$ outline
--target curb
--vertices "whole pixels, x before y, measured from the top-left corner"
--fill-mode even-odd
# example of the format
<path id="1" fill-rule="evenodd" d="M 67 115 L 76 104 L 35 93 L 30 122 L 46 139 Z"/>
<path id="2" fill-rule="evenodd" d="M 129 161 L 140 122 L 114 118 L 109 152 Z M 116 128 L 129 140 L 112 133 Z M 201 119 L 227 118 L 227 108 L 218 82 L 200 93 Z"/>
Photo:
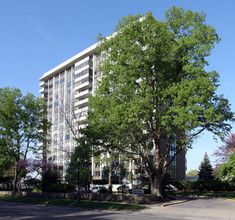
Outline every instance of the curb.
<path id="1" fill-rule="evenodd" d="M 161 207 L 164 207 L 177 204 L 188 202 L 190 200 L 181 200 L 183 201 L 178 201 L 170 203 L 163 204 Z"/>
<path id="2" fill-rule="evenodd" d="M 233 201 L 235 202 L 235 199 L 233 199 L 222 197 L 218 197 L 204 196 L 188 196 L 186 197 L 197 198 L 210 198 L 221 199 Z"/>

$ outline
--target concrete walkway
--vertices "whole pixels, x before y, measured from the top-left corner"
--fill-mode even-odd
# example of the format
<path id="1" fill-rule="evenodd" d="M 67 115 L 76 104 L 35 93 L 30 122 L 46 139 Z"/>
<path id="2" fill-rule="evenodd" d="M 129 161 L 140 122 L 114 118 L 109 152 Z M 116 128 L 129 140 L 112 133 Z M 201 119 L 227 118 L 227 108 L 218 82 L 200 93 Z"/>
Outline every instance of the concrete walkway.
<path id="1" fill-rule="evenodd" d="M 165 218 L 166 217 L 170 218 L 189 219 L 218 219 L 235 220 L 235 200 L 230 200 L 214 198 L 189 197 L 179 197 L 175 200 L 168 203 L 161 204 L 151 205 L 149 210 L 145 210 L 141 211 L 150 213 L 155 214 L 159 217 Z"/>

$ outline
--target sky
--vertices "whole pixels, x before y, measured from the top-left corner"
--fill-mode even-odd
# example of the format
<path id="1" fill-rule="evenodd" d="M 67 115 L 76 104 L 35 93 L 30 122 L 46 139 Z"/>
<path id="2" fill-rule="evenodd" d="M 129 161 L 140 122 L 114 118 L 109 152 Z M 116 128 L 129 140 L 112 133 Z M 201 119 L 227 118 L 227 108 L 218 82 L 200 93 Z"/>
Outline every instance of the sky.
<path id="1" fill-rule="evenodd" d="M 220 74 L 220 86 L 217 93 L 222 94 L 228 99 L 231 105 L 232 111 L 235 111 L 235 98 L 234 94 L 235 86 L 235 52 L 235 45 L 234 41 L 235 31 L 235 0 L 138 0 L 91 0 L 87 1 L 83 0 L 0 0 L 0 70 L 0 88 L 8 86 L 20 89 L 25 96 L 28 91 L 39 97 L 39 78 L 46 72 L 95 43 L 97 34 L 100 33 L 105 37 L 113 33 L 115 26 L 122 17 L 139 13 L 144 14 L 151 11 L 156 19 L 165 21 L 165 11 L 172 6 L 182 7 L 185 11 L 186 9 L 199 12 L 204 11 L 207 15 L 206 23 L 215 28 L 221 40 L 219 44 L 213 50 L 210 57 L 207 59 L 209 62 L 208 71 L 215 70 Z M 187 154 L 187 171 L 198 168 L 203 158 L 205 152 L 207 152 L 213 166 L 215 158 L 212 155 L 215 149 L 224 143 L 214 140 L 212 135 L 206 132 L 198 138 L 193 144 L 193 149 L 190 149 Z"/>

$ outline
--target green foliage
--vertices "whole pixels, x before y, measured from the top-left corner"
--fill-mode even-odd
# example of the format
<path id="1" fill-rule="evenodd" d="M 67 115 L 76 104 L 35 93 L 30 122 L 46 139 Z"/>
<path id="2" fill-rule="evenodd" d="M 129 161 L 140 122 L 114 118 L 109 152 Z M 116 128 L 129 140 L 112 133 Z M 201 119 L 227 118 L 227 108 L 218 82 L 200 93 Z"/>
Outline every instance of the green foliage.
<path id="1" fill-rule="evenodd" d="M 213 175 L 213 169 L 208 156 L 206 152 L 203 159 L 203 160 L 200 165 L 199 167 L 199 171 L 198 174 L 199 180 L 212 180 L 214 178 Z"/>
<path id="2" fill-rule="evenodd" d="M 78 163 L 77 161 L 78 157 L 80 161 L 79 164 L 79 170 L 80 174 L 79 179 L 79 185 L 83 186 L 87 186 L 89 185 L 91 181 L 90 166 L 91 164 L 90 159 L 92 155 L 91 147 L 90 146 L 88 142 L 86 142 L 84 138 L 79 138 L 81 139 L 76 139 L 78 145 L 76 146 L 73 154 L 72 154 L 70 163 L 65 176 L 66 181 L 70 184 L 77 184 L 78 178 Z"/>
<path id="3" fill-rule="evenodd" d="M 187 172 L 186 176 L 189 177 L 193 177 L 198 176 L 198 172 L 200 171 L 197 170 L 191 170 Z"/>
<path id="4" fill-rule="evenodd" d="M 229 158 L 226 162 L 220 165 L 218 169 L 218 177 L 228 179 L 235 181 L 235 150 L 234 153 L 233 153 L 228 156 Z"/>
<path id="5" fill-rule="evenodd" d="M 48 186 L 52 184 L 57 184 L 61 182 L 61 177 L 59 172 L 54 170 L 52 170 L 50 169 L 42 173 L 42 180 L 41 187 L 43 191 L 47 191 Z"/>
<path id="6" fill-rule="evenodd" d="M 36 186 L 36 188 L 35 186 L 32 190 L 32 192 L 42 192 L 42 189 Z"/>
<path id="7" fill-rule="evenodd" d="M 11 88 L 7 87 L 5 88 L 0 88 L 0 167 L 6 170 L 10 168 L 10 166 L 14 165 L 16 170 L 14 178 L 13 190 L 16 190 L 17 185 L 19 181 L 19 177 L 22 172 L 22 167 L 18 165 L 20 162 L 24 162 L 27 158 L 29 152 L 32 154 L 37 155 L 38 153 L 43 147 L 38 146 L 38 142 L 42 142 L 46 140 L 46 131 L 50 125 L 45 118 L 46 112 L 46 106 L 43 100 L 39 98 L 36 98 L 33 94 L 29 93 L 27 95 L 23 96 L 19 89 Z"/>
<path id="8" fill-rule="evenodd" d="M 5 164 L 1 163 L 0 168 L 0 188 L 3 189 L 8 190 L 12 190 L 13 186 L 13 183 L 12 185 L 14 178 L 14 168 L 12 163 L 10 163 L 6 165 L 6 162 Z"/>
<path id="9" fill-rule="evenodd" d="M 178 190 L 183 191 L 191 192 L 196 191 L 234 191 L 235 189 L 235 185 L 234 183 L 229 181 L 213 180 L 204 180 L 192 181 L 176 180 L 178 181 L 174 181 L 173 184 Z"/>
<path id="10" fill-rule="evenodd" d="M 103 179 L 99 180 L 93 180 L 93 184 L 96 185 L 101 185 L 108 184 L 108 181 L 106 179 Z"/>
<path id="11" fill-rule="evenodd" d="M 53 183 L 55 184 L 50 184 L 47 188 L 47 192 L 65 193 L 70 193 L 75 191 L 75 186 L 70 184 L 57 184 Z"/>
<path id="12" fill-rule="evenodd" d="M 106 210 L 135 210 L 148 209 L 148 207 L 131 204 L 127 204 L 113 203 L 105 202 L 103 203 L 99 201 L 98 202 L 94 201 L 84 201 L 80 203 L 73 199 L 62 199 L 42 198 L 37 198 L 33 197 L 33 198 L 17 196 L 18 197 L 12 196 L 0 196 L 0 200 L 4 201 L 8 201 L 35 204 L 45 205 L 58 206 L 78 207 L 83 208 L 88 208 Z"/>
<path id="13" fill-rule="evenodd" d="M 101 187 L 103 188 L 99 188 L 101 189 L 97 192 L 100 194 L 107 194 L 108 192 L 108 191 L 105 187 Z"/>
<path id="14" fill-rule="evenodd" d="M 200 196 L 212 198 L 221 198 L 234 199 L 235 201 L 235 196 L 233 192 L 178 192 L 177 195 L 182 196 L 192 196 L 196 197 Z"/>
<path id="15" fill-rule="evenodd" d="M 189 11 L 185 11 L 181 8 L 172 7 L 166 13 L 166 22 L 156 20 L 150 11 L 144 15 L 130 16 L 122 19 L 116 27 L 117 32 L 107 39 L 99 37 L 100 41 L 97 50 L 100 60 L 99 70 L 102 74 L 102 78 L 96 90 L 96 95 L 90 98 L 89 124 L 87 129 L 93 133 L 92 137 L 94 143 L 112 151 L 116 149 L 139 164 L 149 176 L 152 187 L 152 193 L 160 195 L 160 184 L 153 184 L 157 181 L 161 182 L 169 165 L 180 151 L 184 151 L 190 147 L 194 138 L 206 129 L 222 137 L 231 127 L 228 122 L 234 118 L 228 100 L 216 94 L 219 77 L 215 71 L 207 72 L 205 67 L 209 64 L 206 60 L 214 47 L 220 40 L 214 28 L 205 23 L 205 14 Z M 169 154 L 174 143 L 176 144 L 175 154 L 169 162 Z M 140 156 L 143 162 L 138 162 L 136 155 Z M 155 160 L 153 162 L 153 151 Z"/>

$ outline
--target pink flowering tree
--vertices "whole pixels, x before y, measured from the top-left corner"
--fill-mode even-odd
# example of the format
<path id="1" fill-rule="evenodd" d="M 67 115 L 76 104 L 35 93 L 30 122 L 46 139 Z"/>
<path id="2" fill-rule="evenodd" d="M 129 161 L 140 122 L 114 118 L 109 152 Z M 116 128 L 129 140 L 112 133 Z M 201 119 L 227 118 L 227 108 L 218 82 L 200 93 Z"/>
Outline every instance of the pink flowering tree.
<path id="1" fill-rule="evenodd" d="M 24 161 L 20 161 L 14 165 L 14 168 L 20 170 L 21 170 L 20 177 L 26 187 L 28 187 L 28 185 L 33 185 L 33 188 L 36 184 L 36 179 L 41 176 L 43 169 L 47 169 L 50 168 L 50 163 L 49 165 L 46 161 L 34 159 L 27 159 Z M 18 189 L 18 190 L 19 192 L 21 187 L 20 185 L 20 181 L 17 187 Z"/>
<path id="2" fill-rule="evenodd" d="M 217 175 L 217 171 L 220 165 L 226 163 L 228 161 L 229 157 L 233 152 L 234 154 L 235 148 L 235 133 L 230 133 L 226 139 L 224 140 L 224 144 L 216 149 L 213 155 L 215 158 L 216 156 L 216 163 L 214 171 L 214 174 Z"/>

